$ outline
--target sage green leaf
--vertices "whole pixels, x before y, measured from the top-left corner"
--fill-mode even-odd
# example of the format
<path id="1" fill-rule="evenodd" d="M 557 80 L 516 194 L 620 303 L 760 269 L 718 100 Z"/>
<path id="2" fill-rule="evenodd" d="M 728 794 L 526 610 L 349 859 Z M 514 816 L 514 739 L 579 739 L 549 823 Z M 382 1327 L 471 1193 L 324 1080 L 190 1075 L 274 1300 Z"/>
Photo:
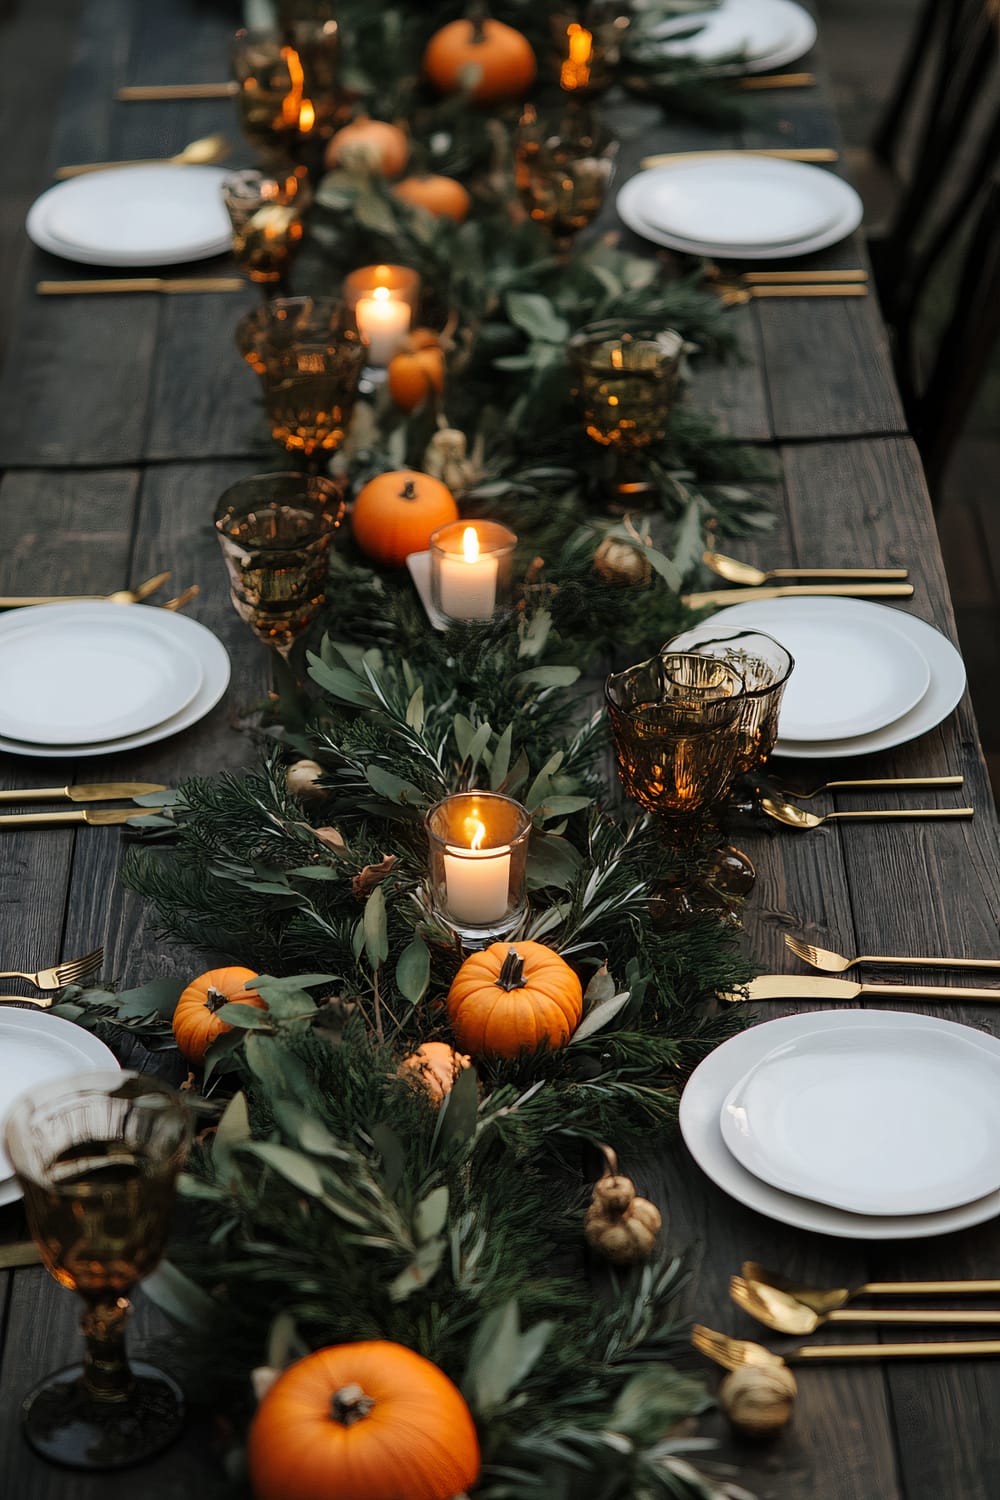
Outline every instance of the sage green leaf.
<path id="1" fill-rule="evenodd" d="M 305 1100 L 313 1096 L 315 1085 L 312 1074 L 299 1059 L 271 1033 L 249 1032 L 245 1038 L 247 1063 L 256 1078 L 273 1099 L 286 1098 Z"/>
<path id="2" fill-rule="evenodd" d="M 555 1324 L 550 1321 L 539 1322 L 522 1335 L 520 1331 L 519 1308 L 515 1298 L 492 1310 L 481 1322 L 473 1341 L 465 1383 L 475 1409 L 482 1416 L 487 1416 L 502 1406 L 534 1367 L 551 1337 Z"/>
<path id="3" fill-rule="evenodd" d="M 478 1112 L 478 1077 L 474 1068 L 470 1067 L 461 1070 L 450 1092 L 445 1097 L 438 1114 L 432 1146 L 432 1153 L 447 1155 L 453 1150 L 467 1144 L 475 1134 Z"/>
<path id="4" fill-rule="evenodd" d="M 220 1061 L 231 1054 L 243 1044 L 244 1034 L 241 1030 L 234 1030 L 215 1037 L 207 1048 L 203 1062 L 204 1074 L 204 1084 L 206 1087 Z"/>
<path id="5" fill-rule="evenodd" d="M 352 947 L 352 951 L 355 959 L 359 959 L 364 949 L 365 943 L 364 921 L 360 920 L 353 926 L 351 939 Z"/>
<path id="6" fill-rule="evenodd" d="M 389 1286 L 389 1294 L 392 1301 L 401 1302 L 417 1291 L 421 1290 L 429 1283 L 440 1268 L 448 1244 L 443 1237 L 427 1241 L 419 1247 L 413 1261 Z"/>
<path id="7" fill-rule="evenodd" d="M 337 701 L 358 707 L 379 708 L 379 700 L 367 685 L 345 669 L 328 666 L 322 659 L 311 652 L 307 652 L 308 675 Z"/>
<path id="8" fill-rule="evenodd" d="M 492 361 L 493 367 L 500 370 L 510 372 L 518 372 L 533 368 L 535 362 L 532 354 L 527 352 L 522 354 L 499 356 Z"/>
<path id="9" fill-rule="evenodd" d="M 616 993 L 616 985 L 605 963 L 592 976 L 584 992 L 584 1001 L 585 1015 L 592 1008 L 601 1002 L 612 998 Z"/>
<path id="10" fill-rule="evenodd" d="M 571 889 L 579 874 L 583 862 L 581 853 L 565 839 L 533 830 L 530 838 L 527 865 L 527 882 L 529 889 L 536 890 L 551 887 L 561 890 Z"/>
<path id="11" fill-rule="evenodd" d="M 582 810 L 593 805 L 593 798 L 582 796 L 550 795 L 533 809 L 534 816 L 542 821 L 557 817 L 563 817 Z"/>
<path id="12" fill-rule="evenodd" d="M 154 1010 L 166 1019 L 172 1018 L 177 1002 L 186 986 L 186 981 L 172 978 L 159 978 L 151 981 L 137 988 L 110 995 L 108 1003 L 114 1003 L 122 1017 L 134 1017 L 146 1015 Z M 94 991 L 88 991 L 88 997 L 93 997 Z"/>
<path id="13" fill-rule="evenodd" d="M 275 1318 L 269 1333 L 266 1360 L 267 1365 L 274 1369 L 281 1370 L 293 1361 L 302 1357 L 308 1352 L 308 1346 L 299 1332 L 295 1320 L 291 1314 L 283 1310 Z"/>
<path id="14" fill-rule="evenodd" d="M 334 984 L 338 976 L 325 973 L 310 973 L 283 977 L 277 977 L 269 975 L 257 975 L 251 987 L 269 1003 L 283 995 L 292 994 L 321 985 Z"/>
<path id="15" fill-rule="evenodd" d="M 407 725 L 418 732 L 422 729 L 424 722 L 424 687 L 420 683 L 412 694 L 407 706 L 405 721 Z"/>
<path id="16" fill-rule="evenodd" d="M 513 723 L 507 725 L 499 738 L 493 751 L 490 772 L 490 790 L 497 791 L 502 785 L 509 769 L 512 744 Z"/>
<path id="17" fill-rule="evenodd" d="M 599 1003 L 590 1010 L 571 1037 L 571 1043 L 581 1042 L 603 1029 L 624 1009 L 631 997 L 630 992 L 625 991 Z"/>
<path id="18" fill-rule="evenodd" d="M 641 1370 L 630 1378 L 619 1394 L 609 1421 L 609 1427 L 632 1438 L 640 1446 L 654 1443 L 683 1418 L 706 1410 L 711 1403 L 703 1384 L 697 1380 L 679 1373 L 670 1366 L 655 1364 Z"/>
<path id="19" fill-rule="evenodd" d="M 524 798 L 525 805 L 531 809 L 543 800 L 549 793 L 551 789 L 551 777 L 558 769 L 564 757 L 562 751 L 556 751 L 544 764 L 535 777 Z"/>
<path id="20" fill-rule="evenodd" d="M 516 674 L 512 679 L 512 685 L 516 687 L 531 687 L 540 689 L 571 686 L 580 678 L 580 668 L 573 666 L 550 665 L 529 669 Z"/>
<path id="21" fill-rule="evenodd" d="M 218 1019 L 228 1024 L 243 1030 L 256 1030 L 273 1031 L 273 1023 L 267 1013 L 245 1004 L 231 1002 L 220 1007 L 216 1014 Z"/>
<path id="22" fill-rule="evenodd" d="M 398 234 L 397 220 L 391 209 L 382 197 L 373 192 L 359 194 L 354 204 L 354 215 L 358 223 L 374 233 L 393 238 Z"/>
<path id="23" fill-rule="evenodd" d="M 373 971 L 381 967 L 388 955 L 388 943 L 387 922 L 384 893 L 381 884 L 372 891 L 366 902 L 363 915 L 364 939 L 365 949 L 369 964 Z"/>
<path id="24" fill-rule="evenodd" d="M 365 769 L 366 780 L 377 794 L 399 805 L 424 809 L 428 804 L 428 796 L 412 783 L 389 772 L 376 765 L 367 765 Z"/>
<path id="25" fill-rule="evenodd" d="M 343 871 L 328 865 L 315 865 L 292 868 L 286 872 L 289 879 L 304 879 L 318 881 L 334 882 L 344 880 Z"/>
<path id="26" fill-rule="evenodd" d="M 466 757 L 470 764 L 470 772 L 477 765 L 493 733 L 491 725 L 487 721 L 479 726 L 470 744 Z"/>
<path id="27" fill-rule="evenodd" d="M 418 936 L 409 943 L 400 956 L 395 969 L 395 983 L 401 994 L 413 1005 L 418 1004 L 427 990 L 430 977 L 430 952 L 422 939 Z"/>
<path id="28" fill-rule="evenodd" d="M 212 1157 L 220 1174 L 224 1174 L 228 1166 L 233 1147 L 251 1138 L 251 1134 L 247 1101 L 245 1093 L 241 1091 L 234 1095 L 227 1105 L 219 1122 L 212 1144 Z"/>
<path id="29" fill-rule="evenodd" d="M 254 1156 L 297 1188 L 313 1197 L 319 1198 L 324 1196 L 324 1182 L 320 1171 L 310 1159 L 303 1154 L 279 1143 L 250 1141 L 243 1143 L 238 1149 Z"/>
<path id="30" fill-rule="evenodd" d="M 522 747 L 518 753 L 508 773 L 503 789 L 506 795 L 513 796 L 517 795 L 527 782 L 530 775 L 530 764 L 526 753 Z"/>
<path id="31" fill-rule="evenodd" d="M 508 318 L 534 342 L 543 341 L 563 346 L 568 339 L 571 331 L 568 322 L 559 315 L 551 301 L 540 294 L 511 291 L 505 295 L 504 303 Z"/>
<path id="32" fill-rule="evenodd" d="M 454 738 L 460 759 L 464 762 L 468 757 L 469 749 L 475 736 L 475 727 L 467 717 L 460 713 L 455 713 L 452 723 Z"/>
<path id="33" fill-rule="evenodd" d="M 671 591 L 676 593 L 680 591 L 683 581 L 682 575 L 676 564 L 652 546 L 645 546 L 641 549 L 643 555 L 648 561 L 654 570 L 664 579 Z"/>
<path id="34" fill-rule="evenodd" d="M 207 1327 L 214 1321 L 217 1311 L 214 1301 L 208 1294 L 168 1260 L 162 1260 L 153 1273 L 143 1280 L 143 1291 L 148 1298 L 177 1324 L 204 1332 Z"/>
<path id="35" fill-rule="evenodd" d="M 544 647 L 552 626 L 552 618 L 549 610 L 537 609 L 526 623 L 519 626 L 520 636 L 517 657 L 521 659 L 538 657 Z"/>
<path id="36" fill-rule="evenodd" d="M 414 1227 L 417 1239 L 421 1244 L 441 1234 L 447 1222 L 449 1199 L 449 1189 L 443 1185 L 434 1189 L 417 1205 L 414 1215 Z"/>

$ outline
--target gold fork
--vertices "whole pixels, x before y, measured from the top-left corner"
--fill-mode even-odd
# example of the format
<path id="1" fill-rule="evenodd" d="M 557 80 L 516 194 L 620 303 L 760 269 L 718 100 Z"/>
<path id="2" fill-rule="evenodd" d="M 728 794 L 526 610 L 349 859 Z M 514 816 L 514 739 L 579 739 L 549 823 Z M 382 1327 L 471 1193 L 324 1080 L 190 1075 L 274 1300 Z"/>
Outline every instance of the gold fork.
<path id="1" fill-rule="evenodd" d="M 180 610 L 198 596 L 200 589 L 200 585 L 194 584 L 184 589 L 181 593 L 163 604 L 161 608 L 168 611 L 175 612 Z"/>
<path id="2" fill-rule="evenodd" d="M 856 957 L 846 957 L 835 952 L 821 948 L 789 934 L 784 934 L 785 945 L 801 960 L 812 967 L 828 973 L 841 973 L 858 964 L 887 965 L 907 965 L 921 967 L 945 967 L 995 970 L 1000 968 L 1000 959 L 977 959 L 973 958 L 863 955 Z"/>
<path id="3" fill-rule="evenodd" d="M 964 786 L 964 777 L 960 775 L 930 777 L 908 777 L 855 780 L 836 780 L 828 781 L 808 791 L 785 788 L 781 795 L 799 800 L 809 800 L 826 791 L 849 790 L 865 790 L 875 788 L 933 787 L 945 788 L 946 787 L 957 788 Z"/>
<path id="4" fill-rule="evenodd" d="M 130 604 L 142 602 L 170 579 L 172 573 L 168 570 L 149 578 L 131 590 L 118 590 L 106 595 L 44 596 L 0 596 L 0 608 L 13 608 L 64 602 L 97 601 Z"/>
<path id="5" fill-rule="evenodd" d="M 879 1360 L 885 1358 L 947 1358 L 967 1356 L 979 1357 L 1000 1355 L 1000 1340 L 956 1340 L 952 1341 L 857 1344 L 821 1344 L 796 1347 L 786 1351 L 783 1357 L 751 1341 L 732 1338 L 697 1324 L 692 1331 L 691 1340 L 693 1346 L 723 1368 L 733 1370 L 746 1366 L 773 1368 L 789 1363 L 820 1360 Z"/>
<path id="6" fill-rule="evenodd" d="M 8 995 L 0 995 L 0 1004 L 9 1003 L 18 1003 L 44 1009 L 52 1008 L 53 1003 L 52 995 L 36 997 L 19 994 L 10 994 Z"/>
<path id="7" fill-rule="evenodd" d="M 58 989 L 94 972 L 102 965 L 105 949 L 101 946 L 85 955 L 33 973 L 21 971 L 0 971 L 0 977 L 19 977 L 31 983 L 41 990 L 53 990 Z"/>
<path id="8" fill-rule="evenodd" d="M 819 1313 L 794 1297 L 773 1287 L 737 1276 L 732 1276 L 729 1287 L 731 1299 L 743 1311 L 760 1323 L 778 1333 L 800 1336 L 811 1334 L 827 1323 L 857 1323 L 995 1326 L 1000 1323 L 1000 1310 L 972 1310 L 884 1308 L 848 1308 Z"/>

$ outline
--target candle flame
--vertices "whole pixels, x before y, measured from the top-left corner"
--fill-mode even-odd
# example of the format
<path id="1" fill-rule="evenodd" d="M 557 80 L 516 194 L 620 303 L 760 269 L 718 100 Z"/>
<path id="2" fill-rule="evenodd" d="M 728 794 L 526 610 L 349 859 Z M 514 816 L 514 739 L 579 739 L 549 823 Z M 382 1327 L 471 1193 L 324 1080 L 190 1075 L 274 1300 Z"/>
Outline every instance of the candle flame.
<path id="1" fill-rule="evenodd" d="M 288 70 L 290 82 L 290 92 L 282 99 L 281 111 L 283 124 L 294 126 L 298 124 L 300 116 L 300 107 L 303 101 L 304 72 L 299 54 L 292 46 L 283 46 L 280 50 L 280 55 Z"/>
<path id="2" fill-rule="evenodd" d="M 464 831 L 469 841 L 468 846 L 471 850 L 478 850 L 482 847 L 486 834 L 485 826 L 476 815 L 471 815 L 464 820 Z"/>
<path id="3" fill-rule="evenodd" d="M 563 89 L 572 90 L 588 87 L 590 80 L 590 64 L 593 52 L 592 33 L 575 21 L 567 27 L 568 55 L 562 63 L 560 73 L 560 84 Z"/>
<path id="4" fill-rule="evenodd" d="M 471 565 L 478 560 L 480 550 L 478 534 L 472 526 L 465 528 L 462 541 L 464 560 Z"/>
<path id="5" fill-rule="evenodd" d="M 304 134 L 309 133 L 315 124 L 315 110 L 311 101 L 307 98 L 302 101 L 299 112 L 298 123 L 299 131 Z"/>
<path id="6" fill-rule="evenodd" d="M 392 300 L 392 294 L 390 289 L 385 286 L 377 286 L 372 291 L 371 298 L 381 304 L 384 304 Z"/>

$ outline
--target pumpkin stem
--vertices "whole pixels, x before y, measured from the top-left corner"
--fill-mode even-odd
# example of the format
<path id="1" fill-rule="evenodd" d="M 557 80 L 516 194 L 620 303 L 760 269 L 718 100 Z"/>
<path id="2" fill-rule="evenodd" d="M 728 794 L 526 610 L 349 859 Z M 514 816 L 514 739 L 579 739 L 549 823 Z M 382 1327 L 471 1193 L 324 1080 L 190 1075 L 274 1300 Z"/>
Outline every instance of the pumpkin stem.
<path id="1" fill-rule="evenodd" d="M 619 1172 L 618 1158 L 614 1150 L 608 1145 L 597 1141 L 596 1148 L 604 1155 L 607 1165 L 603 1176 L 616 1176 Z"/>
<path id="2" fill-rule="evenodd" d="M 407 501 L 416 501 L 418 497 L 413 480 L 406 480 L 403 488 L 400 492 L 400 498 Z"/>
<path id="3" fill-rule="evenodd" d="M 494 984 L 507 992 L 526 986 L 523 959 L 515 947 L 510 947 Z"/>
<path id="4" fill-rule="evenodd" d="M 349 1427 L 368 1416 L 376 1404 L 375 1400 L 366 1394 L 360 1385 L 353 1383 L 340 1388 L 331 1398 L 330 1416 L 345 1427 Z"/>
<path id="5" fill-rule="evenodd" d="M 208 987 L 205 1005 L 209 1012 L 213 1015 L 229 1002 L 229 998 L 223 992 L 212 986 Z"/>
<path id="6" fill-rule="evenodd" d="M 472 26 L 471 43 L 478 45 L 485 42 L 485 29 L 484 24 L 486 17 L 486 5 L 483 0 L 472 0 L 467 9 L 467 16 Z"/>

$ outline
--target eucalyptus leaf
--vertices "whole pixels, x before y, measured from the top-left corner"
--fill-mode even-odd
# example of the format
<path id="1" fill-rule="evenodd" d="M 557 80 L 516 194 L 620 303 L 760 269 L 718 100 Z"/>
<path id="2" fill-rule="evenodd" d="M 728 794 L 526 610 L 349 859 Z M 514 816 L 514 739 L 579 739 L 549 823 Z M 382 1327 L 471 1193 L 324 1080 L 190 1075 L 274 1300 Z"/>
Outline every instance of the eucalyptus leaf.
<path id="1" fill-rule="evenodd" d="M 369 765 L 365 769 L 365 776 L 372 789 L 381 796 L 394 803 L 405 806 L 423 809 L 427 807 L 429 800 L 426 794 L 412 783 L 385 770 L 379 766 Z"/>
<path id="2" fill-rule="evenodd" d="M 434 1134 L 433 1148 L 437 1155 L 445 1156 L 455 1149 L 467 1144 L 475 1134 L 478 1111 L 478 1077 L 474 1068 L 470 1067 L 461 1070 L 452 1088 L 445 1098 L 439 1111 Z"/>
<path id="3" fill-rule="evenodd" d="M 405 720 L 406 724 L 418 732 L 423 728 L 424 720 L 424 691 L 422 683 L 414 690 L 407 706 Z"/>
<path id="4" fill-rule="evenodd" d="M 475 727 L 472 723 L 464 714 L 457 713 L 453 716 L 452 728 L 457 750 L 462 763 L 467 760 L 470 748 L 476 733 Z"/>
<path id="5" fill-rule="evenodd" d="M 541 833 L 536 829 L 532 831 L 529 845 L 527 865 L 527 881 L 529 889 L 536 890 L 552 887 L 561 890 L 571 889 L 582 868 L 583 858 L 577 849 L 565 839 L 552 835 Z"/>
<path id="6" fill-rule="evenodd" d="M 206 1050 L 203 1062 L 204 1076 L 204 1086 L 207 1086 L 219 1063 L 239 1048 L 243 1044 L 244 1034 L 241 1030 L 235 1029 L 216 1036 L 210 1043 Z"/>
<path id="7" fill-rule="evenodd" d="M 401 994 L 413 1005 L 418 1004 L 426 992 L 430 978 L 430 952 L 422 939 L 417 935 L 404 949 L 397 962 L 395 972 L 395 983 Z"/>
<path id="8" fill-rule="evenodd" d="M 217 1310 L 213 1299 L 169 1260 L 162 1260 L 155 1270 L 143 1279 L 143 1292 L 156 1306 L 176 1323 L 198 1331 L 203 1335 L 214 1320 Z"/>
<path id="9" fill-rule="evenodd" d="M 246 1031 L 254 1030 L 273 1031 L 273 1022 L 265 1011 L 241 1003 L 229 1002 L 219 1008 L 216 1014 L 217 1019 L 227 1024 Z"/>
<path id="10" fill-rule="evenodd" d="M 510 320 L 534 341 L 543 341 L 563 347 L 571 332 L 569 325 L 557 312 L 551 301 L 541 294 L 511 291 L 506 294 L 504 304 Z"/>
<path id="11" fill-rule="evenodd" d="M 551 665 L 529 669 L 516 674 L 512 679 L 512 686 L 519 688 L 534 688 L 538 689 L 567 687 L 573 685 L 580 677 L 579 667 Z"/>
<path id="12" fill-rule="evenodd" d="M 373 971 L 379 969 L 388 956 L 388 940 L 387 921 L 384 892 L 381 885 L 375 887 L 365 904 L 363 919 L 365 949 L 369 964 Z"/>
<path id="13" fill-rule="evenodd" d="M 578 1026 L 571 1039 L 571 1043 L 581 1042 L 605 1028 L 624 1008 L 631 998 L 630 992 L 625 991 L 599 1003 L 591 1009 Z"/>
<path id="14" fill-rule="evenodd" d="M 250 1141 L 242 1143 L 238 1149 L 254 1156 L 297 1188 L 316 1198 L 322 1197 L 324 1193 L 324 1182 L 320 1171 L 307 1156 L 279 1143 Z"/>
<path id="15" fill-rule="evenodd" d="M 246 1095 L 241 1091 L 235 1094 L 227 1105 L 221 1117 L 212 1141 L 212 1155 L 214 1163 L 221 1176 L 226 1174 L 233 1147 L 251 1138 L 251 1133 Z"/>
<path id="16" fill-rule="evenodd" d="M 308 675 L 337 701 L 364 708 L 379 708 L 379 700 L 367 685 L 345 669 L 330 666 L 312 652 L 307 652 Z"/>
<path id="17" fill-rule="evenodd" d="M 391 1282 L 388 1289 L 390 1298 L 393 1302 L 401 1302 L 414 1293 L 423 1289 L 433 1278 L 441 1266 L 447 1246 L 445 1238 L 434 1238 L 420 1245 L 412 1263 Z"/>
<path id="18" fill-rule="evenodd" d="M 654 1443 L 686 1416 L 705 1410 L 710 1403 L 703 1384 L 697 1380 L 680 1374 L 670 1366 L 657 1364 L 646 1367 L 632 1376 L 619 1394 L 612 1412 L 609 1426 L 631 1438 L 640 1445 Z"/>
<path id="19" fill-rule="evenodd" d="M 496 791 L 501 788 L 509 770 L 513 731 L 513 723 L 509 723 L 501 734 L 493 751 L 490 769 L 490 789 Z"/>
<path id="20" fill-rule="evenodd" d="M 449 1202 L 449 1189 L 443 1185 L 434 1189 L 417 1205 L 414 1215 L 414 1228 L 418 1242 L 423 1243 L 440 1235 L 447 1222 Z"/>

